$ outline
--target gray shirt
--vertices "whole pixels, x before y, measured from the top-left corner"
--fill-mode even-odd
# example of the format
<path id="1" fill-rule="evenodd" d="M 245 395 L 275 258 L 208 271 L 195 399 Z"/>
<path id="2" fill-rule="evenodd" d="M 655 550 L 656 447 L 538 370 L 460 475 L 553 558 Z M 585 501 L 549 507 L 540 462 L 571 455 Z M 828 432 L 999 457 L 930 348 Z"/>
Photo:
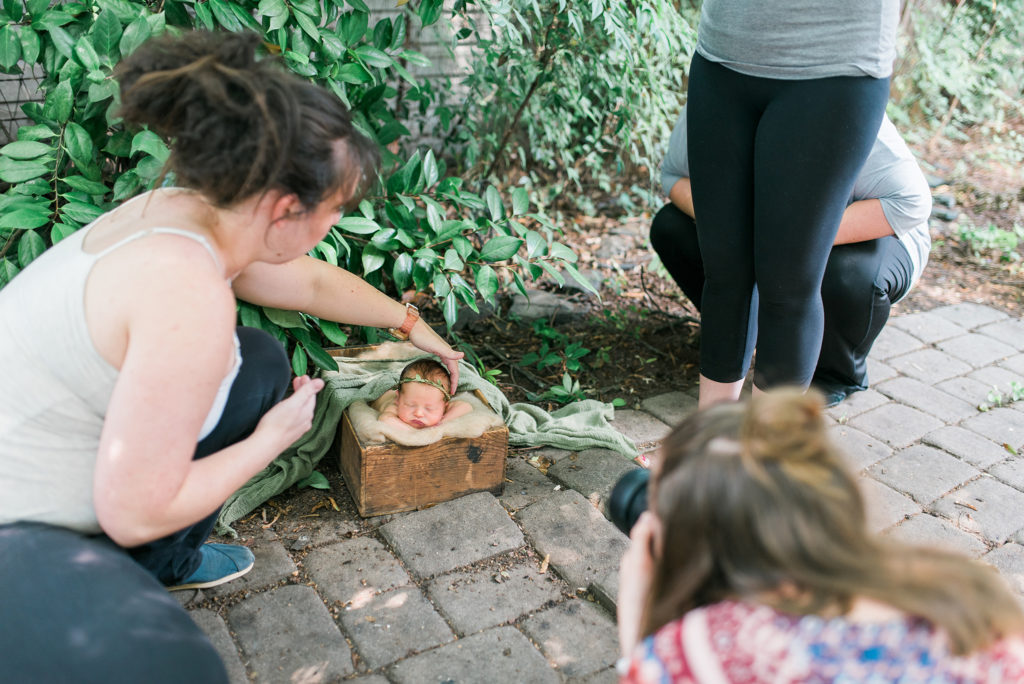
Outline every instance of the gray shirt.
<path id="1" fill-rule="evenodd" d="M 737 72 L 758 77 L 795 80 L 843 76 L 869 76 L 883 79 L 891 74 L 896 51 L 896 33 L 899 20 L 899 0 L 713 0 L 704 0 L 698 30 L 697 50 L 705 59 L 720 63 Z"/>
<path id="2" fill-rule="evenodd" d="M 854 186 L 850 202 L 869 199 L 878 199 L 888 222 L 913 263 L 912 281 L 916 282 L 926 265 L 931 244 L 928 224 L 931 208 L 931 194 L 926 180 L 911 152 L 887 116 L 883 118 L 878 136 Z M 687 155 L 686 110 L 684 106 L 672 132 L 661 174 L 663 188 L 666 196 L 677 181 L 690 176 Z"/>

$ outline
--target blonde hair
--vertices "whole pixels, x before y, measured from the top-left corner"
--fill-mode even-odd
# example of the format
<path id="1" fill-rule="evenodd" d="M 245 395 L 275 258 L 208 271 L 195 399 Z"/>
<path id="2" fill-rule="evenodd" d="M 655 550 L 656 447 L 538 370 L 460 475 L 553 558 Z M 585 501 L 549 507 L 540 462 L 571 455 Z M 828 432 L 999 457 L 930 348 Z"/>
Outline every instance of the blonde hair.
<path id="1" fill-rule="evenodd" d="M 721 404 L 695 414 L 676 427 L 666 439 L 650 485 L 650 507 L 664 525 L 663 551 L 656 564 L 652 590 L 645 611 L 644 632 L 647 636 L 691 609 L 729 599 L 753 600 L 793 614 L 845 614 L 858 596 L 873 599 L 925 620 L 948 633 L 952 652 L 962 655 L 983 648 L 1009 634 L 1024 631 L 1024 614 L 995 570 L 952 553 L 909 546 L 874 535 L 866 527 L 864 503 L 856 483 L 827 434 L 820 396 L 795 389 L 779 389 L 757 396 L 745 404 Z"/>

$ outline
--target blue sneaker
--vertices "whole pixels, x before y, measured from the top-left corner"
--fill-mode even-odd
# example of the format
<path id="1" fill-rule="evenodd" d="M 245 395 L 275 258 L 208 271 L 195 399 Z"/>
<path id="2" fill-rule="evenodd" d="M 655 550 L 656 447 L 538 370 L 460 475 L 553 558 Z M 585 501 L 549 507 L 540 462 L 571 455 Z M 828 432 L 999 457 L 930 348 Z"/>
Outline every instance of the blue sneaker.
<path id="1" fill-rule="evenodd" d="M 212 587 L 229 582 L 248 573 L 254 565 L 255 559 L 253 554 L 247 547 L 235 545 L 214 543 L 209 543 L 199 547 L 202 558 L 200 565 L 196 571 L 179 585 L 168 587 L 168 591 L 175 591 L 189 589 L 200 589 Z"/>

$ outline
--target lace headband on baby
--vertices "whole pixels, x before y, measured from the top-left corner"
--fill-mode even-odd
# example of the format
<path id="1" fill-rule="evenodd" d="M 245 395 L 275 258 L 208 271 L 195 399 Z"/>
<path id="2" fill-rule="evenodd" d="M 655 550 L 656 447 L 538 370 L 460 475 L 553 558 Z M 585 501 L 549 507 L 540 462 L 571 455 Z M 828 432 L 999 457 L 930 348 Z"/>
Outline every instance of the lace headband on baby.
<path id="1" fill-rule="evenodd" d="M 439 381 L 424 378 L 419 375 L 412 376 L 400 379 L 399 385 L 412 382 L 426 384 L 436 388 L 441 391 L 446 401 L 450 401 L 451 397 L 449 392 Z"/>

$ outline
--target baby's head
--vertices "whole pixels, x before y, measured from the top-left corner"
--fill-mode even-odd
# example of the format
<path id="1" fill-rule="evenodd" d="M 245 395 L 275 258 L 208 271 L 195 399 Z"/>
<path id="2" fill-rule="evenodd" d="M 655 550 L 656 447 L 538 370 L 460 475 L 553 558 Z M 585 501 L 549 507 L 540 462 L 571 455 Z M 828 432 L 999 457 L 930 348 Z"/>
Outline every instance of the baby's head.
<path id="1" fill-rule="evenodd" d="M 450 378 L 447 369 L 440 363 L 432 359 L 419 359 L 406 366 L 401 373 L 396 404 L 398 418 L 407 424 L 417 428 L 429 427 L 438 424 L 444 416 L 450 397 Z"/>

